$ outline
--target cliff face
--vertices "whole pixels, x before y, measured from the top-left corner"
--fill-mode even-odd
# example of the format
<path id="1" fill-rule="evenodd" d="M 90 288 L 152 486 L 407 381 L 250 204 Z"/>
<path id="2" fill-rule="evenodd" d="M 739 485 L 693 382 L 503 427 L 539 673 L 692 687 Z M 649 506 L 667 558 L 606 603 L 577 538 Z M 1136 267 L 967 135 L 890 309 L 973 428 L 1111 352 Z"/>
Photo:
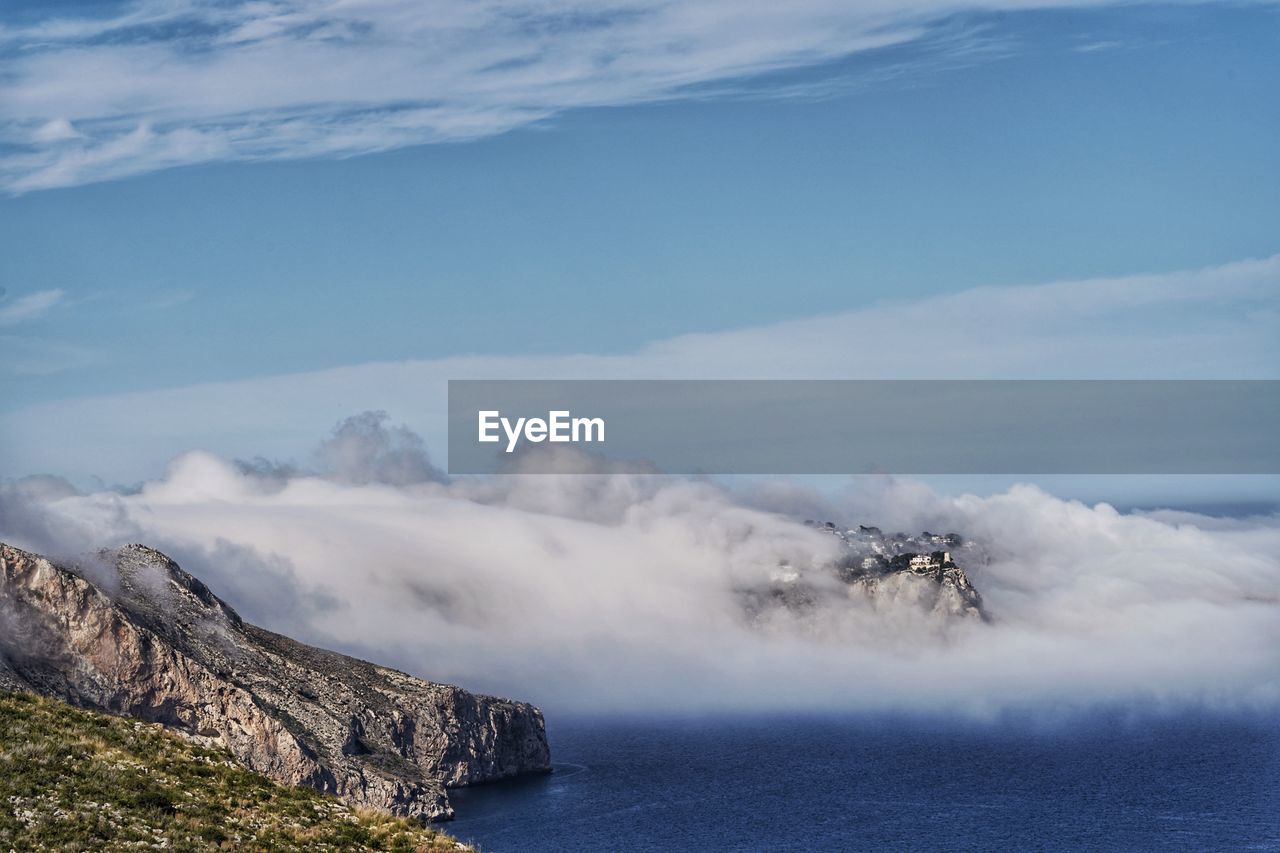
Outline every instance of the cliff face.
<path id="1" fill-rule="evenodd" d="M 954 625 L 989 621 L 981 596 L 964 569 L 952 558 L 955 554 L 971 567 L 984 565 L 988 559 L 981 547 L 954 534 L 885 534 L 875 527 L 840 528 L 832 523 L 818 524 L 810 521 L 805 524 L 841 540 L 841 555 L 834 563 L 802 569 L 784 563 L 773 574 L 767 586 L 756 586 L 737 590 L 748 619 L 758 622 L 780 609 L 801 616 L 823 606 L 838 608 L 854 605 L 883 615 L 923 617 L 922 628 L 945 631 Z"/>
<path id="2" fill-rule="evenodd" d="M 225 747 L 244 765 L 282 783 L 311 786 L 355 804 L 433 821 L 452 816 L 445 789 L 550 769 L 542 713 L 528 704 L 473 694 L 297 642 L 246 623 L 204 585 L 157 551 L 136 545 L 100 555 L 100 564 L 83 568 L 59 566 L 42 557 L 0 544 L 0 687 L 30 690 L 81 705 L 166 724 L 199 740 Z"/>
<path id="3" fill-rule="evenodd" d="M 838 575 L 849 587 L 850 595 L 863 597 L 877 609 L 886 609 L 902 605 L 914 607 L 942 620 L 989 620 L 981 596 L 964 570 L 952 557 L 959 554 L 971 566 L 983 566 L 988 558 L 981 548 L 953 533 L 942 535 L 925 532 L 918 535 L 884 534 L 879 528 L 862 526 L 844 531 L 829 524 L 819 528 L 841 539 L 846 552 L 838 567 Z"/>

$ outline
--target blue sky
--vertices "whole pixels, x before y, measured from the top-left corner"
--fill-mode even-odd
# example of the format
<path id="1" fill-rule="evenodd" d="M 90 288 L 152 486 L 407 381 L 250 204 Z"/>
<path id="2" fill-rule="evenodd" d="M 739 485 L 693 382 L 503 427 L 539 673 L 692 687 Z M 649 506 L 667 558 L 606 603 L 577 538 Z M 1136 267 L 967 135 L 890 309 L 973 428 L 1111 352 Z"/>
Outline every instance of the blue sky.
<path id="1" fill-rule="evenodd" d="M 16 3 L 0 16 L 0 143 L 0 287 L 0 343 L 8 352 L 3 407 L 15 445 L 24 447 L 40 405 L 355 365 L 489 355 L 535 359 L 576 353 L 619 357 L 665 340 L 866 310 L 887 302 L 917 306 L 984 286 L 1004 287 L 1219 267 L 1280 253 L 1280 12 L 1274 4 L 1094 5 L 1025 11 L 1016 4 L 797 4 L 784 20 L 738 18 L 721 38 L 720 3 L 666 22 L 638 1 L 627 15 L 594 19 L 567 2 L 557 17 L 457 23 L 446 37 L 410 18 L 404 44 L 370 38 L 358 21 L 325 18 L 316 2 L 281 2 L 289 20 L 212 18 L 205 3 Z M 1155 313 L 1170 322 L 1245 320 L 1261 342 L 1276 330 L 1276 273 L 1267 270 L 1246 294 L 1170 304 Z M 1272 375 L 1274 349 L 1247 339 L 1236 363 L 1215 352 L 1219 374 Z M 1145 375 L 1142 359 L 1100 367 L 1083 351 L 1061 352 L 1066 375 Z M 348 40 L 373 71 L 323 79 L 323 70 Z M 1080 320 L 1139 341 L 1153 329 L 1139 316 Z M 371 31 L 395 25 L 412 5 L 370 4 Z M 223 430 L 276 449 L 278 423 Z M 418 388 L 371 401 L 411 419 Z M 467 62 L 480 53 L 502 74 L 494 85 Z M 193 430 L 188 440 L 217 445 L 218 436 Z M 1183 363 L 1194 374 L 1202 355 L 1188 352 Z M 253 77 L 272 66 L 285 82 Z M 668 38 L 680 51 L 650 49 Z M 844 375 L 871 375 L 849 363 Z"/>

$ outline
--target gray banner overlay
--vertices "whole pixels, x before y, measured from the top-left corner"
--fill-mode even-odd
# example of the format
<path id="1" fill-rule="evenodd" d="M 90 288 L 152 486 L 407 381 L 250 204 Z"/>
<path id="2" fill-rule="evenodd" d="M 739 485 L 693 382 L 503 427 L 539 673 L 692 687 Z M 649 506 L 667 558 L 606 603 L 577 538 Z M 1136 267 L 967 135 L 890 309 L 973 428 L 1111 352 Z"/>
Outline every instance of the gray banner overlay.
<path id="1" fill-rule="evenodd" d="M 448 467 L 453 475 L 509 472 L 524 454 L 568 447 L 613 460 L 647 463 L 671 474 L 851 474 L 881 472 L 912 474 L 1280 474 L 1280 380 L 506 380 L 450 380 Z M 521 418 L 545 421 L 546 431 L 513 429 Z M 489 442 L 480 442 L 481 411 L 487 414 Z M 554 467 L 532 466 L 530 470 L 554 474 Z"/>

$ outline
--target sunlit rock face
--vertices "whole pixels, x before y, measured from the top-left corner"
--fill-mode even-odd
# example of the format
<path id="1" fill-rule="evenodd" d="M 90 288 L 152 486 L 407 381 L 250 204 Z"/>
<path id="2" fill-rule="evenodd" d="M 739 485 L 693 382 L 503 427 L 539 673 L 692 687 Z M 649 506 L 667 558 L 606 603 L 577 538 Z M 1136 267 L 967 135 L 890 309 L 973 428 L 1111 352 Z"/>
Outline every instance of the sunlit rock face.
<path id="1" fill-rule="evenodd" d="M 139 545 L 128 546 L 74 566 L 56 565 L 48 559 L 0 544 L 0 687 L 31 690 L 82 705 L 162 723 L 193 737 L 229 749 L 241 763 L 283 783 L 309 785 L 353 803 L 430 821 L 452 816 L 446 789 L 550 769 L 542 712 L 528 704 L 475 694 L 303 644 L 246 623 L 204 585 L 158 551 Z"/>
<path id="2" fill-rule="evenodd" d="M 886 534 L 874 527 L 841 528 L 830 522 L 806 521 L 806 525 L 841 540 L 843 553 L 834 563 L 803 569 L 784 563 L 771 573 L 768 584 L 738 590 L 748 620 L 765 625 L 779 609 L 801 619 L 819 612 L 825 613 L 824 624 L 830 624 L 832 613 L 847 610 L 853 616 L 864 616 L 863 627 L 874 632 L 877 617 L 899 625 L 913 624 L 929 635 L 945 634 L 951 626 L 990 621 L 980 594 L 956 558 L 976 568 L 988 562 L 984 549 L 956 534 Z"/>
<path id="3" fill-rule="evenodd" d="M 878 608 L 913 606 L 942 619 L 988 620 L 981 597 L 963 568 L 952 558 L 959 555 L 971 567 L 983 566 L 988 559 L 982 548 L 954 533 L 942 535 L 925 532 L 918 535 L 895 534 L 886 536 L 879 528 L 860 526 L 853 529 L 841 530 L 823 525 L 825 529 L 843 541 L 848 553 L 838 567 L 839 577 L 850 585 L 850 595 L 863 595 Z"/>

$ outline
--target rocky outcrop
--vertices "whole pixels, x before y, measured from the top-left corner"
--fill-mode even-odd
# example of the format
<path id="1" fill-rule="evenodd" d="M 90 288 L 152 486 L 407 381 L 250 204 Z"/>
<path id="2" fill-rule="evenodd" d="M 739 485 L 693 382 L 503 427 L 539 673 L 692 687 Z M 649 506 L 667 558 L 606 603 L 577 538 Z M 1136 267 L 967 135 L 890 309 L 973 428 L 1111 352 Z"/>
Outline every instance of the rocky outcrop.
<path id="1" fill-rule="evenodd" d="M 740 588 L 736 591 L 749 622 L 764 623 L 772 612 L 787 612 L 802 617 L 820 610 L 837 611 L 855 606 L 874 613 L 899 617 L 923 617 L 922 627 L 942 629 L 973 621 L 990 621 L 979 592 L 952 555 L 961 555 L 968 565 L 983 566 L 988 558 L 981 548 L 955 534 L 886 534 L 874 527 L 841 528 L 830 522 L 820 524 L 807 520 L 806 525 L 837 538 L 842 544 L 840 557 L 833 563 L 802 568 L 785 562 L 772 572 L 768 584 Z"/>
<path id="2" fill-rule="evenodd" d="M 844 543 L 846 554 L 837 567 L 840 579 L 849 585 L 851 596 L 860 595 L 877 609 L 888 609 L 905 605 L 924 611 L 939 619 L 988 620 L 981 596 L 966 573 L 953 558 L 953 553 L 963 552 L 970 565 L 985 565 L 987 555 L 977 546 L 954 533 L 942 535 L 925 532 L 916 536 L 899 533 L 886 535 L 879 528 L 862 526 L 843 530 L 829 523 L 818 528 L 835 536 Z"/>
<path id="3" fill-rule="evenodd" d="M 282 783 L 312 786 L 354 804 L 433 821 L 453 816 L 445 789 L 550 769 L 542 714 L 532 705 L 470 693 L 453 686 L 424 681 L 390 669 L 306 645 L 248 624 L 195 578 L 154 549 L 134 544 L 77 566 L 57 565 L 47 559 L 0 543 L 0 687 L 30 690 L 85 706 L 165 724 L 192 737 L 227 748 L 244 765 Z"/>

